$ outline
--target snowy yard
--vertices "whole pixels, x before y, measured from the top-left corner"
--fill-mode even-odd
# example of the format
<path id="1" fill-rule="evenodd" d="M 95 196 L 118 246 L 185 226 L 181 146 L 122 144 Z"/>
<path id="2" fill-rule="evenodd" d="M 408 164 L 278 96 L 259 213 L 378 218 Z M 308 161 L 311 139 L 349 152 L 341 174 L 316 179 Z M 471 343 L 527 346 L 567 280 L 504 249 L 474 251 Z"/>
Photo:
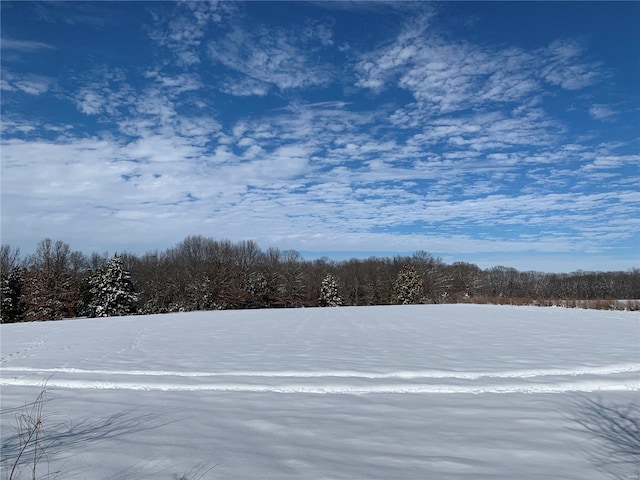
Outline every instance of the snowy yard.
<path id="1" fill-rule="evenodd" d="M 35 399 L 46 378 L 51 399 L 44 405 L 48 431 L 48 462 L 41 466 L 65 479 L 194 479 L 205 473 L 206 479 L 603 479 L 606 475 L 593 466 L 602 450 L 595 437 L 578 429 L 579 406 L 589 399 L 608 404 L 638 404 L 640 387 L 640 315 L 636 313 L 552 308 L 463 305 L 398 306 L 204 312 L 7 325 L 1 327 L 2 458 L 16 449 L 11 444 L 17 408 Z"/>

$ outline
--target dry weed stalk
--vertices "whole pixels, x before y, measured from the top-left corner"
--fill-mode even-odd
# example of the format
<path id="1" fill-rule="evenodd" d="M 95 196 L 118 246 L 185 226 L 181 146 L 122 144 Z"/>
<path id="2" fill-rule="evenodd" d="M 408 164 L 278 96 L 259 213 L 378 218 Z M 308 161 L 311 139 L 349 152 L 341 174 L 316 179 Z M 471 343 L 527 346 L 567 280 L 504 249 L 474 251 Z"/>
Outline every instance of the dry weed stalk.
<path id="1" fill-rule="evenodd" d="M 44 456 L 46 459 L 46 450 L 43 436 L 44 432 L 43 423 L 43 408 L 47 400 L 47 396 L 46 379 L 38 396 L 34 402 L 29 405 L 25 405 L 20 412 L 16 414 L 16 429 L 19 446 L 16 457 L 11 465 L 11 469 L 9 475 L 9 480 L 17 480 L 20 476 L 22 469 L 26 467 L 30 470 L 32 480 L 36 480 L 36 474 L 38 465 Z"/>

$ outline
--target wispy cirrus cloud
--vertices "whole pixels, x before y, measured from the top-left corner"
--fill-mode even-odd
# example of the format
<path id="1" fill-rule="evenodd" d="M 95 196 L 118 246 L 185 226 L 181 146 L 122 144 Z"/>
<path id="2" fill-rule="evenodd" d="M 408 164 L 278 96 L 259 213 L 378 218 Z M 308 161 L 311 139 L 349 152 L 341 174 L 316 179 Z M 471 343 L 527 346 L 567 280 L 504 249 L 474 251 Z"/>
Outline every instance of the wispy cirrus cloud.
<path id="1" fill-rule="evenodd" d="M 0 78 L 0 90 L 7 92 L 19 92 L 34 96 L 38 96 L 46 93 L 54 82 L 54 79 L 47 75 L 40 74 L 29 72 L 17 73 L 13 67 L 9 67 L 5 64 L 19 65 L 25 62 L 27 57 L 42 51 L 55 50 L 55 47 L 49 43 L 31 40 L 16 40 L 5 36 L 0 39 L 0 48 L 2 52 L 2 58 L 3 62 L 2 71 Z"/>
<path id="2" fill-rule="evenodd" d="M 0 47 L 5 55 L 7 51 L 16 51 L 24 53 L 36 52 L 42 50 L 55 50 L 56 47 L 48 43 L 30 40 L 17 40 L 4 37 L 0 39 Z"/>
<path id="3" fill-rule="evenodd" d="M 34 5 L 34 14 L 37 16 L 38 20 L 53 24 L 60 23 L 73 26 L 78 25 L 87 25 L 98 28 L 102 28 L 110 22 L 112 12 L 101 5 L 93 3 L 84 3 L 77 6 L 73 6 L 62 2 L 42 2 Z"/>

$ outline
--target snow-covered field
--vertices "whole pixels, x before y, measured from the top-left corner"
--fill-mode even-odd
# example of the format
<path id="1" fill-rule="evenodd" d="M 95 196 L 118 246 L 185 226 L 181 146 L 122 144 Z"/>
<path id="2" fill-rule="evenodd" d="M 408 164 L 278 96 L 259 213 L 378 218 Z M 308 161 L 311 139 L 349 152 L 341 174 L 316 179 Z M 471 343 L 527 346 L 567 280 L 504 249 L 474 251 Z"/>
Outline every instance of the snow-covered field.
<path id="1" fill-rule="evenodd" d="M 1 326 L 2 457 L 16 450 L 10 444 L 17 409 L 36 397 L 45 378 L 51 396 L 45 408 L 45 427 L 49 426 L 48 462 L 42 466 L 66 479 L 194 479 L 205 473 L 206 479 L 603 479 L 605 475 L 593 466 L 601 449 L 595 438 L 577 427 L 578 406 L 587 399 L 614 404 L 638 403 L 640 388 L 640 313 L 551 308 L 462 305 L 399 306 L 205 312 L 8 325 Z"/>

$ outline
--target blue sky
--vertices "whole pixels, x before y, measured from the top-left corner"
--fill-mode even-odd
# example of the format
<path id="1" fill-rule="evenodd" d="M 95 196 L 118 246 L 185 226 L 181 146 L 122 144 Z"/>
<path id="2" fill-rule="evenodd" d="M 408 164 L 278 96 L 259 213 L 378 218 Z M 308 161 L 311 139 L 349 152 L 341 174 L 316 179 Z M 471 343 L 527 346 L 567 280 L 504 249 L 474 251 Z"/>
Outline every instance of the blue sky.
<path id="1" fill-rule="evenodd" d="M 298 250 L 308 259 L 325 255 L 336 259 L 428 251 L 448 261 L 471 261 L 483 267 L 502 264 L 525 270 L 557 271 L 626 269 L 640 265 L 640 3 L 586 2 L 446 2 L 442 3 L 284 2 L 219 3 L 197 2 L 2 2 L 1 74 L 2 136 L 2 240 L 29 253 L 42 238 L 61 239 L 82 252 L 166 249 L 191 234 Z"/>

